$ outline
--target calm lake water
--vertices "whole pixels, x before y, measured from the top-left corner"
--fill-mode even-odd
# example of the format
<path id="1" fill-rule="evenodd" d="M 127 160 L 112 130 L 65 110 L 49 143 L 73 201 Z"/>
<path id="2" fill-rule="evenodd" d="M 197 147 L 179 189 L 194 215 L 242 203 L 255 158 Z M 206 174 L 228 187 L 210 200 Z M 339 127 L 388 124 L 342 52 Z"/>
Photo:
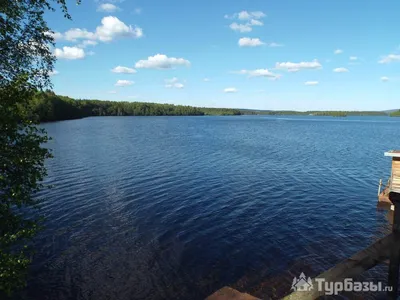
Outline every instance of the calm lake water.
<path id="1" fill-rule="evenodd" d="M 377 188 L 380 177 L 386 181 L 390 171 L 390 159 L 383 156 L 385 150 L 400 149 L 400 119 L 381 117 L 350 117 L 346 118 L 316 117 L 237 116 L 233 117 L 101 117 L 44 124 L 52 140 L 49 145 L 55 157 L 47 162 L 49 173 L 46 182 L 56 186 L 42 195 L 46 197 L 42 212 L 47 216 L 46 228 L 36 240 L 36 251 L 28 285 L 22 296 L 32 299 L 201 299 L 226 285 L 266 298 L 276 293 L 287 293 L 293 277 L 293 267 L 314 276 L 371 243 L 390 230 L 387 210 L 377 209 Z M 385 272 L 377 272 L 377 276 L 386 281 Z"/>

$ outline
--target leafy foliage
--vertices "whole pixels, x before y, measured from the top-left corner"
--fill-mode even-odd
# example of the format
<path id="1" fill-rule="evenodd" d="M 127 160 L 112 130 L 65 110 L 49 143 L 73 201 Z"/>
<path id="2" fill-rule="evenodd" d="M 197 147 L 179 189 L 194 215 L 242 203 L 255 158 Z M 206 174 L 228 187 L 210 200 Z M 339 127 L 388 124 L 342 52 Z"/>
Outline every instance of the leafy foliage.
<path id="1" fill-rule="evenodd" d="M 51 5 L 53 2 L 60 6 L 65 16 L 69 18 L 64 0 L 47 1 L 43 0 L 20 0 L 16 1 L 6 0 L 0 2 L 0 296 L 9 295 L 16 289 L 23 287 L 25 283 L 25 276 L 30 261 L 28 243 L 40 228 L 39 217 L 36 211 L 40 202 L 34 195 L 43 188 L 42 181 L 47 172 L 44 166 L 45 159 L 51 157 L 50 152 L 41 145 L 49 140 L 45 132 L 35 126 L 35 122 L 31 119 L 30 102 L 37 90 L 50 86 L 49 73 L 53 68 L 55 58 L 50 51 L 50 47 L 55 42 L 43 17 L 45 11 L 53 10 Z"/>

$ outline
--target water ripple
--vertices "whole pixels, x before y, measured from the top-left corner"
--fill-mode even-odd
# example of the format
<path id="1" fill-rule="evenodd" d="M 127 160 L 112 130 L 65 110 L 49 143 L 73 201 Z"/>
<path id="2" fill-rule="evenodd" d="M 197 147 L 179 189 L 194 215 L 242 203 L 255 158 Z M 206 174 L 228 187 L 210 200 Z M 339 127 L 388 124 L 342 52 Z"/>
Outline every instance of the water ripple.
<path id="1" fill-rule="evenodd" d="M 27 288 L 23 293 L 27 299 L 201 299 L 224 285 L 236 286 L 262 297 L 275 299 L 288 292 L 287 282 L 300 267 L 315 275 L 369 244 L 390 230 L 385 211 L 376 210 L 376 192 L 378 180 L 389 175 L 390 161 L 382 156 L 385 149 L 400 148 L 399 122 L 383 118 L 349 119 L 277 117 L 104 117 L 44 124 L 53 139 L 50 145 L 56 157 L 48 161 L 49 175 L 45 182 L 56 187 L 40 194 L 46 199 L 42 209 L 47 218 L 45 231 L 35 240 L 36 252 Z M 372 275 L 386 277 L 383 270 Z M 375 137 L 392 136 L 391 140 Z"/>

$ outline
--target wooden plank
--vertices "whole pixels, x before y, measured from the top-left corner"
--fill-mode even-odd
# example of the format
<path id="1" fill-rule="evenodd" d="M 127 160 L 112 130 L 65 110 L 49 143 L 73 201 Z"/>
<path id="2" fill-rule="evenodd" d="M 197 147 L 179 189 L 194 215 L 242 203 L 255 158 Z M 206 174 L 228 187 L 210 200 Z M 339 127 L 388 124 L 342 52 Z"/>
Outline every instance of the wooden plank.
<path id="1" fill-rule="evenodd" d="M 206 300 L 261 300 L 258 298 L 256 298 L 246 293 L 241 293 L 238 291 L 229 287 L 223 287 L 205 299 Z"/>
<path id="2" fill-rule="evenodd" d="M 325 295 L 324 289 L 318 291 L 318 283 L 315 279 L 324 279 L 328 282 L 343 282 L 345 278 L 353 278 L 359 275 L 363 272 L 386 260 L 390 255 L 390 250 L 393 245 L 395 240 L 393 234 L 390 234 L 379 240 L 367 248 L 357 253 L 351 257 L 343 261 L 327 271 L 312 279 L 312 283 L 314 288 L 310 291 L 297 291 L 285 297 L 284 300 L 294 300 L 292 299 L 301 300 L 311 300 L 319 297 Z"/>

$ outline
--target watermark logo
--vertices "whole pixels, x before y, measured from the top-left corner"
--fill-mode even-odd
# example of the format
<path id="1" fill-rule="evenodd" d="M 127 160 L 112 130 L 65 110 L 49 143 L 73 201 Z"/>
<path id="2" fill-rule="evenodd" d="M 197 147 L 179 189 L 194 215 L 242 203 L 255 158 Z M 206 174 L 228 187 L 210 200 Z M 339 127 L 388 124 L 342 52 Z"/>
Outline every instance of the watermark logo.
<path id="1" fill-rule="evenodd" d="M 309 291 L 313 290 L 313 285 L 312 281 L 310 277 L 307 278 L 303 272 L 302 272 L 299 277 L 299 278 L 294 277 L 291 289 L 295 291 Z"/>
<path id="2" fill-rule="evenodd" d="M 346 278 L 342 281 L 335 282 L 333 281 L 328 281 L 323 278 L 318 278 L 318 277 L 313 280 L 309 277 L 308 277 L 302 272 L 298 278 L 294 277 L 291 289 L 297 292 L 306 292 L 311 291 L 315 288 L 318 292 L 322 292 L 326 295 L 337 295 L 342 292 L 385 292 L 392 291 L 392 287 L 384 285 L 380 282 L 375 283 L 366 281 L 365 282 L 355 281 L 351 278 Z"/>

